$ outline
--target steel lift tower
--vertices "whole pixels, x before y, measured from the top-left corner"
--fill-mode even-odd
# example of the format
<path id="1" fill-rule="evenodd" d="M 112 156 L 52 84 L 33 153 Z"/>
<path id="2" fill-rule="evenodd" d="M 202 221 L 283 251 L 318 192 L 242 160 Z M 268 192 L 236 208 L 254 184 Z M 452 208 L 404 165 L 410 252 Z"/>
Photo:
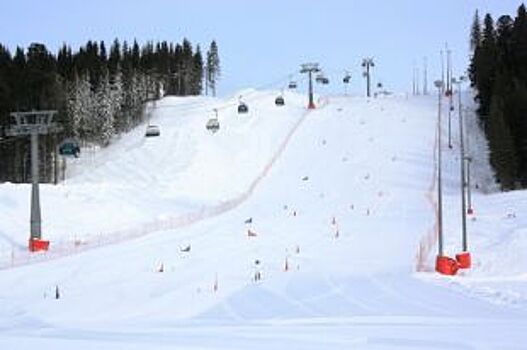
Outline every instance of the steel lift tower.
<path id="1" fill-rule="evenodd" d="M 315 109 L 316 107 L 313 100 L 313 92 L 312 75 L 313 73 L 320 72 L 319 64 L 317 63 L 306 63 L 301 65 L 301 68 L 300 73 L 308 73 L 309 81 L 309 101 L 308 108 L 311 109 Z"/>
<path id="2" fill-rule="evenodd" d="M 11 136 L 30 136 L 31 146 L 31 177 L 32 181 L 31 204 L 30 227 L 29 250 L 32 252 L 48 250 L 50 241 L 42 240 L 41 229 L 41 215 L 39 195 L 39 157 L 38 136 L 53 133 L 60 131 L 60 127 L 52 120 L 58 111 L 32 111 L 30 112 L 14 112 L 10 114 L 16 123 L 10 126 L 6 131 L 6 135 Z"/>

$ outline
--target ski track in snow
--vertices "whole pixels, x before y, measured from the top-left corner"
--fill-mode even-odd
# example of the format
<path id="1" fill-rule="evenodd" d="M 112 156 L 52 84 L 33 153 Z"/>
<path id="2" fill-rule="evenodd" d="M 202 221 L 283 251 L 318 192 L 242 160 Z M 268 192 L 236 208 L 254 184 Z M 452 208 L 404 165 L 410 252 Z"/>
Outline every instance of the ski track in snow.
<path id="1" fill-rule="evenodd" d="M 435 198 L 437 134 L 433 132 L 436 118 L 436 98 L 403 99 L 402 95 L 376 99 L 334 97 L 317 100 L 325 106 L 309 113 L 303 109 L 304 97 L 286 93 L 286 108 L 272 106 L 275 92 L 265 93 L 249 90 L 242 93 L 251 110 L 248 116 L 232 114 L 238 99 L 169 99 L 159 104 L 152 114 L 152 123 L 161 125 L 162 136 L 156 140 L 145 140 L 139 127 L 105 150 L 95 150 L 72 164 L 71 179 L 52 189 L 87 207 L 105 198 L 122 204 L 123 216 L 138 212 L 130 227 L 120 230 L 104 230 L 104 222 L 94 227 L 105 235 L 80 234 L 73 242 L 68 235 L 53 237 L 50 253 L 33 255 L 10 249 L 22 240 L 6 233 L 27 214 L 15 209 L 25 203 L 27 186 L 4 186 L 8 195 L 0 203 L 14 217 L 0 228 L 0 233 L 10 248 L 0 257 L 3 264 L 0 282 L 0 348 L 83 349 L 259 349 L 280 348 L 317 349 L 351 348 L 356 349 L 522 349 L 525 342 L 527 303 L 525 260 L 514 248 L 523 244 L 524 218 L 497 217 L 492 208 L 496 199 L 474 197 L 482 207 L 476 220 L 468 223 L 474 233 L 475 269 L 447 278 L 430 272 L 436 243 L 437 209 Z M 446 251 L 453 252 L 458 245 L 455 186 L 456 162 L 453 153 L 445 152 Z M 217 135 L 204 134 L 203 127 L 212 107 L 219 107 L 221 128 Z M 224 184 L 226 188 L 187 188 L 201 179 L 210 179 L 212 184 Z M 508 224 L 506 237 L 490 239 L 489 232 Z M 140 214 L 150 206 L 165 211 L 153 216 L 154 210 Z M 55 286 L 60 286 L 61 300 L 53 299 Z M 126 152 L 130 158 L 114 159 L 112 155 Z M 177 216 L 165 210 L 182 207 Z M 150 189 L 157 197 L 140 196 Z M 261 272 L 262 280 L 254 281 L 255 271 Z M 497 246 L 497 254 L 482 252 Z M 520 213 L 520 207 L 506 210 Z M 507 275 L 507 266 L 516 266 Z M 506 251 L 508 259 L 499 258 Z M 207 169 L 202 162 L 211 161 Z"/>

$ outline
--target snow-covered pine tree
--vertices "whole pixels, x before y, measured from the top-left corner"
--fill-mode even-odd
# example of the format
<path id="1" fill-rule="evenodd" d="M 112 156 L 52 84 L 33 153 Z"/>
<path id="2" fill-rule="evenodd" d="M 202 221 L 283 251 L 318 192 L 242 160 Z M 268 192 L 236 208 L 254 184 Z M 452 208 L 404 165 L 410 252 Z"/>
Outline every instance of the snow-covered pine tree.
<path id="1" fill-rule="evenodd" d="M 66 113 L 68 117 L 68 121 L 69 123 L 68 127 L 71 133 L 75 138 L 79 138 L 80 134 L 81 124 L 81 119 L 82 119 L 80 102 L 79 93 L 80 81 L 76 70 L 73 74 L 73 80 L 68 82 L 67 81 L 66 102 Z"/>
<path id="2" fill-rule="evenodd" d="M 217 81 L 218 81 L 221 75 L 220 62 L 217 44 L 215 40 L 213 40 L 210 45 L 209 52 L 208 50 L 207 55 L 206 70 L 207 74 L 206 78 L 209 86 L 212 92 L 213 96 L 216 96 Z"/>
<path id="3" fill-rule="evenodd" d="M 69 125 L 67 126 L 69 134 L 78 139 L 87 139 L 89 133 L 88 130 L 88 119 L 91 114 L 92 105 L 89 79 L 89 75 L 86 73 L 80 76 L 76 70 L 73 74 L 73 80 L 68 82 L 66 85 L 66 99 L 65 104 L 66 112 L 68 117 Z"/>
<path id="4" fill-rule="evenodd" d="M 134 78 L 132 70 L 126 69 L 128 70 L 123 70 L 122 80 L 123 88 L 123 93 L 122 97 L 121 110 L 120 125 L 122 125 L 124 131 L 128 131 L 132 126 L 133 99 L 134 92 L 133 89 L 133 83 Z"/>
<path id="5" fill-rule="evenodd" d="M 97 140 L 104 145 L 108 145 L 114 134 L 114 127 L 113 104 L 112 104 L 108 70 L 104 69 L 100 78 L 100 81 L 95 94 L 96 102 L 95 112 L 97 123 Z"/>
<path id="6" fill-rule="evenodd" d="M 110 74 L 110 91 L 111 109 L 114 120 L 114 130 L 116 134 L 117 134 L 124 130 L 122 122 L 122 114 L 121 112 L 123 100 L 123 92 L 122 73 L 119 65 L 116 66 L 114 74 Z"/>
<path id="7" fill-rule="evenodd" d="M 199 44 L 193 57 L 193 63 L 192 70 L 193 74 L 192 79 L 192 85 L 191 94 L 196 95 L 200 95 L 202 91 L 203 85 L 202 86 L 203 80 L 203 60 Z"/>

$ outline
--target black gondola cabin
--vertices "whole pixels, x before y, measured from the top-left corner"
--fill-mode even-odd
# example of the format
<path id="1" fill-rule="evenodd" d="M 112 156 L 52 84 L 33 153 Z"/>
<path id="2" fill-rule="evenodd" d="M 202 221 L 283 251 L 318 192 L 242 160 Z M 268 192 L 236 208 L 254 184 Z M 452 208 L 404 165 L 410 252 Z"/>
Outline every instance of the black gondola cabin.
<path id="1" fill-rule="evenodd" d="M 242 103 L 239 104 L 238 108 L 238 112 L 239 114 L 243 114 L 248 113 L 248 108 L 247 104 L 246 104 L 242 102 Z"/>
<path id="2" fill-rule="evenodd" d="M 66 140 L 64 141 L 63 141 L 59 148 L 59 151 L 60 155 L 65 156 L 73 156 L 78 159 L 80 152 L 80 148 L 79 143 L 73 140 Z"/>

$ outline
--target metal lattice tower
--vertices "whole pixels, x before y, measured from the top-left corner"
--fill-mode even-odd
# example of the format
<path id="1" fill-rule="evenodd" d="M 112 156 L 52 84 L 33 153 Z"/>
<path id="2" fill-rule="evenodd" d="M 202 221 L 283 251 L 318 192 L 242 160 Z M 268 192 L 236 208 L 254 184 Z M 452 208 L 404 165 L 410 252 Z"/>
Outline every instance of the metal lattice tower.
<path id="1" fill-rule="evenodd" d="M 301 68 L 300 73 L 308 73 L 309 81 L 309 101 L 308 108 L 310 109 L 314 109 L 315 105 L 313 99 L 313 92 L 312 75 L 313 73 L 320 72 L 319 64 L 317 63 L 306 63 L 301 65 Z"/>
<path id="2" fill-rule="evenodd" d="M 31 203 L 30 226 L 30 233 L 29 250 L 39 250 L 33 243 L 41 241 L 41 215 L 39 195 L 39 157 L 38 136 L 55 133 L 62 129 L 54 122 L 54 117 L 58 111 L 50 110 L 48 111 L 14 112 L 10 114 L 16 123 L 12 125 L 6 130 L 6 136 L 30 136 L 31 144 L 31 172 L 32 184 Z"/>

